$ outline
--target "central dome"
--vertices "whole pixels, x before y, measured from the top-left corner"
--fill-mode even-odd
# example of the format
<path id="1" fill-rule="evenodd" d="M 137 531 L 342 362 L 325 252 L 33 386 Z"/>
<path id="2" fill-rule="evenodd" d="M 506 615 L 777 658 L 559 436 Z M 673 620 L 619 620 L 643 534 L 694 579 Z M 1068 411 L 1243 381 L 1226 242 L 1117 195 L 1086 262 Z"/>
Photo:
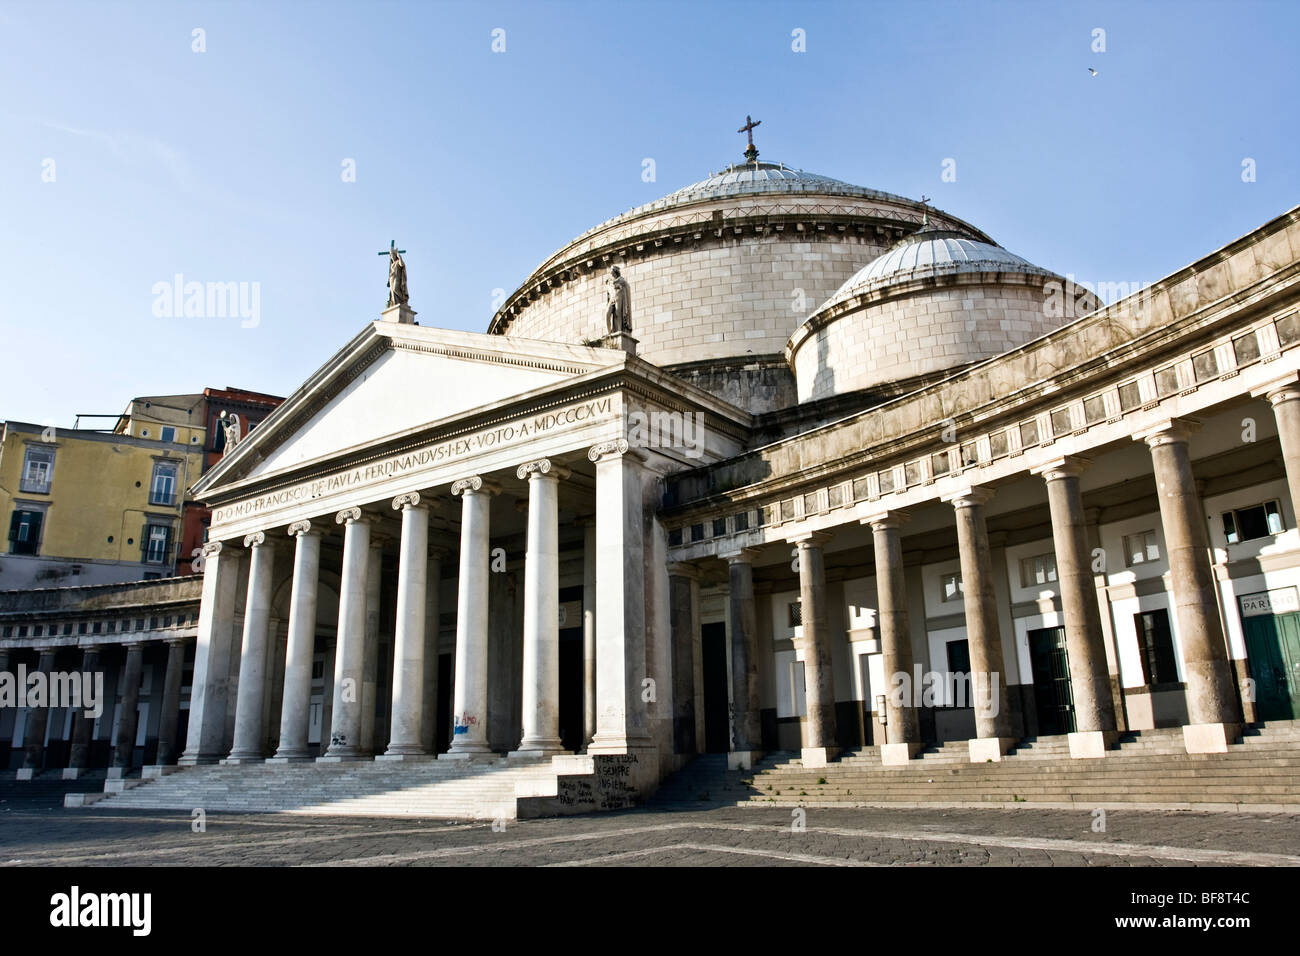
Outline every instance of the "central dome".
<path id="1" fill-rule="evenodd" d="M 638 341 L 637 356 L 688 377 L 694 383 L 752 411 L 788 406 L 794 398 L 793 378 L 782 354 L 790 336 L 811 312 L 869 264 L 930 220 L 939 228 L 982 242 L 989 237 L 961 220 L 916 201 L 775 162 L 753 160 L 729 165 L 654 201 L 630 209 L 581 234 L 545 260 L 501 306 L 488 326 L 491 333 L 577 344 L 594 344 L 606 334 L 606 279 L 616 264 L 630 287 L 632 334 Z M 740 373 L 747 368 L 766 383 L 760 387 Z"/>

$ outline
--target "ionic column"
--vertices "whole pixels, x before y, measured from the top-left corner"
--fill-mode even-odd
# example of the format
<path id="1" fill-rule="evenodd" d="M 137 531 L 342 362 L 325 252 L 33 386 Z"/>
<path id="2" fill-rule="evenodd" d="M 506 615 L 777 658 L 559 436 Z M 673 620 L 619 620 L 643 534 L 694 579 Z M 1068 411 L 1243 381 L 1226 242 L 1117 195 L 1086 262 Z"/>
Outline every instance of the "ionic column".
<path id="1" fill-rule="evenodd" d="M 587 754 L 638 754 L 638 773 L 654 773 L 657 779 L 657 753 L 648 731 L 648 713 L 643 695 L 646 672 L 645 604 L 645 559 L 643 533 L 643 489 L 641 455 L 630 449 L 626 440 L 620 439 L 592 446 L 587 455 L 596 466 L 596 530 L 597 574 L 596 616 L 597 726 Z"/>
<path id="2" fill-rule="evenodd" d="M 441 568 L 446 552 L 440 547 L 431 547 L 427 549 L 426 568 L 425 629 L 421 727 L 420 734 L 422 746 L 429 755 L 436 755 L 442 742 L 437 739 L 437 723 L 440 710 L 438 679 L 439 661 Z"/>
<path id="3" fill-rule="evenodd" d="M 366 624 L 366 605 L 370 542 L 370 519 L 358 506 L 339 511 L 335 521 L 345 527 L 340 593 L 338 633 L 335 659 L 332 718 L 328 748 L 319 760 L 330 761 L 361 760 L 371 756 L 362 743 L 362 711 Z"/>
<path id="4" fill-rule="evenodd" d="M 802 753 L 802 762 L 805 767 L 823 767 L 838 754 L 832 659 L 829 630 L 827 622 L 824 546 L 831 536 L 821 532 L 815 532 L 793 539 L 798 551 L 800 587 L 801 633 L 800 642 L 804 655 L 806 712 Z"/>
<path id="5" fill-rule="evenodd" d="M 673 678 L 673 728 L 674 752 L 680 754 L 697 754 L 697 718 L 695 704 L 694 648 L 699 639 L 699 571 L 694 565 L 675 563 L 668 566 Z"/>
<path id="6" fill-rule="evenodd" d="M 383 550 L 388 538 L 372 530 L 367 558 L 365 621 L 365 641 L 362 688 L 362 711 L 361 744 L 366 753 L 374 753 L 377 748 L 377 709 L 379 701 L 378 677 L 380 649 L 380 608 L 382 597 Z"/>
<path id="7" fill-rule="evenodd" d="M 402 520 L 398 570 L 398 584 L 393 659 L 392 732 L 384 759 L 428 758 L 428 752 L 422 738 L 424 706 L 428 567 L 428 538 L 429 510 L 417 492 L 397 496 L 392 503 L 393 509 L 401 511 Z"/>
<path id="8" fill-rule="evenodd" d="M 266 669 L 267 649 L 270 638 L 270 620 L 274 567 L 274 545 L 267 541 L 265 533 L 259 531 L 244 537 L 244 547 L 250 549 L 250 564 L 236 705 L 233 748 L 224 763 L 236 764 L 262 761 L 265 756 L 264 750 L 263 719 L 267 680 Z"/>
<path id="9" fill-rule="evenodd" d="M 288 534 L 295 538 L 295 552 L 290 601 L 281 718 L 280 742 L 274 758 L 276 762 L 311 760 L 309 741 L 312 673 L 314 660 L 319 586 L 319 568 L 322 537 L 319 529 L 313 529 L 311 521 L 301 520 L 289 525 Z M 323 735 L 328 733 L 328 728 L 322 728 Z"/>
<path id="10" fill-rule="evenodd" d="M 131 767 L 138 727 L 138 708 L 143 669 L 144 643 L 125 644 L 126 656 L 122 693 L 112 766 L 109 773 L 110 777 L 124 777 Z"/>
<path id="11" fill-rule="evenodd" d="M 518 466 L 517 478 L 527 478 L 529 488 L 525 577 L 523 638 L 522 718 L 523 732 L 521 742 L 511 757 L 547 757 L 564 752 L 558 725 L 559 670 L 558 543 L 558 479 L 569 475 L 569 470 L 546 458 Z"/>
<path id="12" fill-rule="evenodd" d="M 184 766 L 216 762 L 223 754 L 231 664 L 234 651 L 234 617 L 242 555 L 237 547 L 219 542 L 211 542 L 203 546 L 204 568 L 186 748 L 178 763 Z"/>
<path id="13" fill-rule="evenodd" d="M 1184 741 L 1188 752 L 1222 752 L 1239 736 L 1242 719 L 1216 600 L 1215 582 L 1210 563 L 1207 524 L 1193 477 L 1188 441 L 1198 422 L 1172 419 L 1135 437 L 1146 442 L 1151 451 L 1169 567 L 1187 687 L 1188 725 L 1184 727 Z"/>
<path id="14" fill-rule="evenodd" d="M 1293 374 L 1290 381 L 1277 382 L 1251 392 L 1256 397 L 1262 394 L 1268 399 L 1273 409 L 1294 513 L 1300 514 L 1300 383 Z"/>
<path id="15" fill-rule="evenodd" d="M 760 691 L 758 683 L 757 637 L 752 564 L 758 553 L 756 549 L 743 548 L 718 555 L 728 562 L 729 582 L 728 625 L 731 642 L 732 686 L 731 690 L 732 716 L 732 751 L 728 758 L 728 769 L 748 769 L 761 756 Z"/>
<path id="16" fill-rule="evenodd" d="M 872 529 L 877 600 L 876 613 L 884 677 L 886 702 L 885 741 L 881 746 L 882 763 L 886 765 L 906 764 L 922 747 L 918 715 L 914 705 L 913 657 L 901 544 L 901 528 L 909 516 L 900 512 L 889 512 L 872 516 L 862 521 Z M 905 675 L 902 687 L 913 689 L 900 701 L 894 685 L 895 675 Z"/>
<path id="17" fill-rule="evenodd" d="M 595 734 L 596 726 L 596 575 L 597 559 L 595 522 L 593 518 L 584 521 L 584 574 L 583 597 L 583 704 L 584 708 L 583 735 L 583 750 L 587 748 Z"/>
<path id="18" fill-rule="evenodd" d="M 188 638 L 175 638 L 166 640 L 168 651 L 161 704 L 157 749 L 155 766 L 169 766 L 175 763 L 177 756 L 177 743 L 180 699 L 182 686 L 184 661 Z"/>
<path id="19" fill-rule="evenodd" d="M 450 749 L 442 758 L 460 759 L 491 752 L 487 742 L 488 608 L 490 498 L 498 489 L 477 475 L 453 483 L 451 493 L 462 497 L 462 508 L 453 704 L 453 737 Z"/>
<path id="20" fill-rule="evenodd" d="M 954 505 L 960 556 L 964 609 L 971 668 L 968 685 L 973 699 L 977 736 L 968 742 L 971 762 L 999 761 L 1013 744 L 1011 716 L 1007 695 L 1005 667 L 993 583 L 993 576 L 984 505 L 994 495 L 990 488 L 973 488 L 956 495 L 944 497 Z"/>
<path id="21" fill-rule="evenodd" d="M 38 671 L 45 675 L 46 695 L 45 706 L 28 707 L 24 733 L 24 758 L 18 779 L 30 779 L 42 769 L 46 736 L 50 712 L 49 701 L 49 676 L 54 666 L 56 651 L 54 647 L 38 648 Z"/>
<path id="22" fill-rule="evenodd" d="M 1075 757 L 1102 757 L 1117 738 L 1116 723 L 1096 589 L 1090 565 L 1087 530 L 1081 494 L 1079 476 L 1088 463 L 1082 459 L 1066 456 L 1032 471 L 1044 478 L 1048 491 L 1057 573 L 1065 625 L 1067 654 L 1075 718 L 1075 731 L 1069 735 L 1071 755 Z"/>
<path id="23" fill-rule="evenodd" d="M 87 715 L 85 708 L 75 711 L 73 722 L 72 739 L 69 756 L 69 764 L 63 774 L 63 779 L 75 779 L 90 766 L 90 749 L 94 725 L 96 717 Z M 83 652 L 82 672 L 94 680 L 94 675 L 99 674 L 98 688 L 102 691 L 104 682 L 101 667 L 101 648 L 97 645 L 88 645 Z M 0 670 L 7 670 L 7 663 L 0 661 Z M 100 700 L 101 709 L 104 702 Z"/>

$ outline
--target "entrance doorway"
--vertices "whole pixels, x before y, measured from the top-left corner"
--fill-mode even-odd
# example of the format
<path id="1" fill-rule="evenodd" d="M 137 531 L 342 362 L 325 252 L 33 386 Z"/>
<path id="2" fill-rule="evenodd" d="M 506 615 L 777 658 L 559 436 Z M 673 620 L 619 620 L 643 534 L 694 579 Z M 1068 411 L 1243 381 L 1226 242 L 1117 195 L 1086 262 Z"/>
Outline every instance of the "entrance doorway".
<path id="1" fill-rule="evenodd" d="M 1029 630 L 1028 636 L 1039 736 L 1056 735 L 1072 732 L 1076 729 L 1068 662 L 1065 631 L 1063 627 Z"/>
<path id="2" fill-rule="evenodd" d="M 445 753 L 449 749 L 452 735 L 452 715 L 454 704 L 452 692 L 453 672 L 453 654 L 448 653 L 438 655 L 438 709 L 435 727 L 435 739 L 434 748 L 436 753 Z"/>
<path id="3" fill-rule="evenodd" d="M 1243 617 L 1244 634 L 1251 674 L 1255 682 L 1257 720 L 1295 719 L 1300 716 L 1300 613 L 1286 613 Z"/>
<path id="4" fill-rule="evenodd" d="M 564 750 L 574 753 L 581 752 L 584 742 L 584 668 L 583 589 L 581 585 L 559 589 L 560 621 L 558 655 L 558 728 Z"/>
<path id="5" fill-rule="evenodd" d="M 727 686 L 726 637 L 725 624 L 721 622 L 702 624 L 701 631 L 702 671 L 705 729 L 705 753 L 727 753 L 730 749 L 729 695 Z"/>

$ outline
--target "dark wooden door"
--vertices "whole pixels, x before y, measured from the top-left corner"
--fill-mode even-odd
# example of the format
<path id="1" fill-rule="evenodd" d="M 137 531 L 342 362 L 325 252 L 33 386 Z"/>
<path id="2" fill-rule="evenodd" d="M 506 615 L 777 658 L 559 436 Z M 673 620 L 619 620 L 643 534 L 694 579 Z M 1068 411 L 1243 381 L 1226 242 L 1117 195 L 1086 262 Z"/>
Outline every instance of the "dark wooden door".
<path id="1" fill-rule="evenodd" d="M 1074 714 L 1064 627 L 1034 630 L 1028 633 L 1038 724 L 1038 736 L 1066 734 L 1075 730 Z"/>
<path id="2" fill-rule="evenodd" d="M 705 727 L 705 751 L 709 753 L 727 753 L 730 749 L 729 698 L 727 683 L 727 673 L 725 624 L 720 622 L 701 625 L 702 672 Z"/>

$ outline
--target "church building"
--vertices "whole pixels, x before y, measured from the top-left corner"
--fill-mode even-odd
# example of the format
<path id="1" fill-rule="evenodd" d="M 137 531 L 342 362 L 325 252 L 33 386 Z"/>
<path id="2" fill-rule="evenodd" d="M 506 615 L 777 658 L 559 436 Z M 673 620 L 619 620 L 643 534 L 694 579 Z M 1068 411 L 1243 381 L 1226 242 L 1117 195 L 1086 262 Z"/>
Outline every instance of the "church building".
<path id="1" fill-rule="evenodd" d="M 760 159 L 752 141 L 743 161 L 592 228 L 546 258 L 476 334 L 420 324 L 399 249 L 390 250 L 390 301 L 192 489 L 211 510 L 179 772 L 132 790 L 132 795 L 218 769 L 232 780 L 276 769 L 288 793 L 302 774 L 355 773 L 354 765 L 383 766 L 384 779 L 510 779 L 509 814 L 566 813 L 634 804 L 700 753 L 726 754 L 735 768 L 782 750 L 817 768 L 866 747 L 884 764 L 908 764 L 927 746 L 961 746 L 972 762 L 1001 761 L 1024 738 L 1060 737 L 1076 759 L 1105 760 L 1122 731 L 1179 727 L 1186 752 L 1226 752 L 1250 725 L 1300 714 L 1300 208 L 1111 303 L 1001 246 L 977 226 L 920 202 Z M 478 816 L 471 787 L 457 813 Z"/>

